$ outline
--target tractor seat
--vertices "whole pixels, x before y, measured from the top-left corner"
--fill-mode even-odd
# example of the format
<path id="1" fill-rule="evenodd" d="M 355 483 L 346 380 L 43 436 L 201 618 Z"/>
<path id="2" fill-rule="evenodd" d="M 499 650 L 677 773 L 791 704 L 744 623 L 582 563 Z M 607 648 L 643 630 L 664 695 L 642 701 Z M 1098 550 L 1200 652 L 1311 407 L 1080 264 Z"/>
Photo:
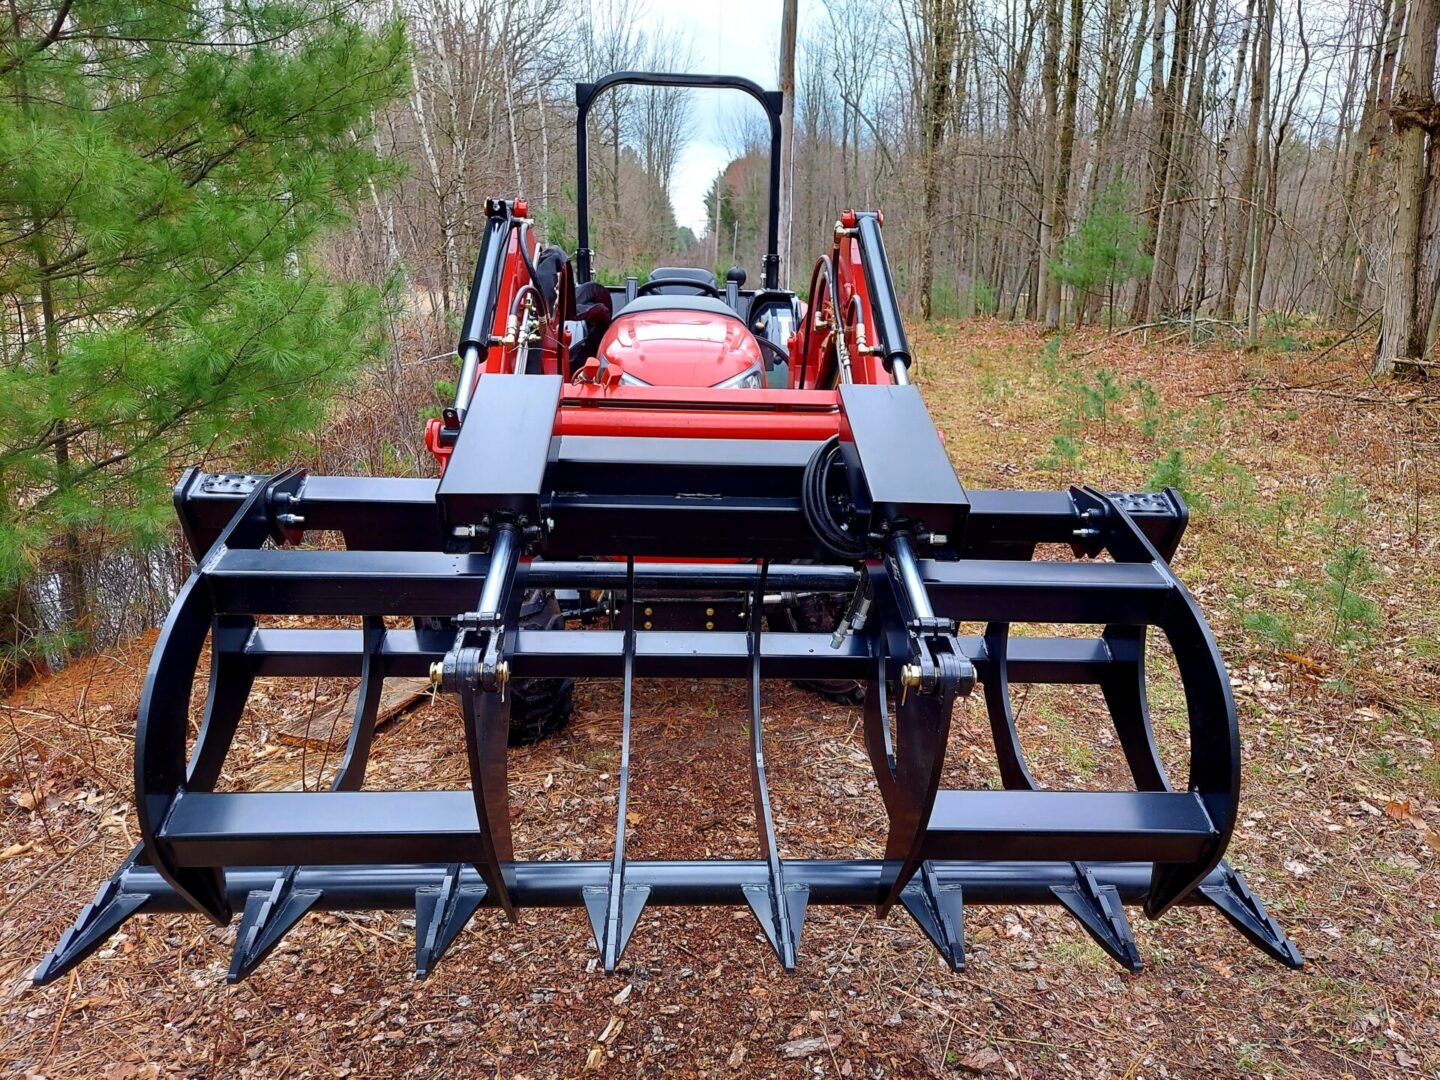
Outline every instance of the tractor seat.
<path id="1" fill-rule="evenodd" d="M 630 314 L 677 310 L 727 316 L 738 320 L 740 316 L 722 300 L 700 295 L 663 294 L 637 297 L 622 306 L 614 315 L 616 319 Z"/>
<path id="2" fill-rule="evenodd" d="M 682 267 L 656 267 L 651 273 L 648 280 L 655 280 L 667 278 L 679 278 L 696 281 L 697 283 L 716 288 L 718 284 L 713 273 L 706 268 Z M 666 286 L 660 288 L 654 295 L 694 295 L 680 286 Z"/>

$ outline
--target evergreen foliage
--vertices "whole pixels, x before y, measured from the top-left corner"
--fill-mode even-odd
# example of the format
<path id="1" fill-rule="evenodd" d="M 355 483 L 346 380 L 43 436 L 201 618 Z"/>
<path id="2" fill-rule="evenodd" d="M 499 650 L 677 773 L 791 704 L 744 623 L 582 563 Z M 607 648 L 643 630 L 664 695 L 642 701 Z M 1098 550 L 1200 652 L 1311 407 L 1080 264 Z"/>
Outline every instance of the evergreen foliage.
<path id="1" fill-rule="evenodd" d="M 1108 328 L 1113 330 L 1115 286 L 1149 273 L 1154 260 L 1145 250 L 1147 231 L 1144 224 L 1129 212 L 1130 191 L 1124 183 L 1115 183 L 1097 197 L 1088 214 L 1062 243 L 1059 261 L 1051 262 L 1051 272 L 1057 279 L 1070 285 L 1082 295 L 1104 291 L 1107 297 Z M 1081 304 L 1076 311 L 1084 311 Z"/>
<path id="2" fill-rule="evenodd" d="M 51 555 L 61 554 L 64 604 L 83 634 L 87 587 L 80 555 L 95 544 L 147 546 L 170 534 L 174 520 L 167 493 L 179 467 L 194 461 L 254 466 L 281 459 L 324 422 L 329 397 L 381 346 L 381 305 L 374 290 L 329 280 L 313 253 L 325 234 L 346 220 L 357 199 L 394 172 L 372 149 L 372 117 L 402 93 L 409 58 L 401 24 L 365 25 L 356 5 L 313 0 L 219 4 L 181 1 L 162 4 L 87 2 L 10 9 L 0 50 L 0 579 L 0 597 L 10 594 Z"/>

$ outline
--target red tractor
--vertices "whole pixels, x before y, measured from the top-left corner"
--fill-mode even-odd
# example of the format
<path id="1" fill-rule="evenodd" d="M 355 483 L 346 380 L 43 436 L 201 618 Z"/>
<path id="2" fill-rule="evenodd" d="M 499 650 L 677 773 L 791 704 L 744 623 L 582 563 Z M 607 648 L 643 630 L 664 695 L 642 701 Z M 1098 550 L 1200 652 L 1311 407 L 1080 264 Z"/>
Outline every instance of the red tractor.
<path id="1" fill-rule="evenodd" d="M 964 904 L 1062 904 L 1122 966 L 1140 968 L 1125 904 L 1157 918 L 1179 904 L 1212 904 L 1269 956 L 1298 967 L 1301 955 L 1223 856 L 1237 818 L 1241 772 L 1238 721 L 1222 659 L 1197 604 L 1169 567 L 1189 516 L 1177 493 L 967 491 L 960 483 L 916 387 L 877 212 L 842 212 L 805 298 L 778 286 L 779 96 L 740 78 L 622 73 L 577 88 L 579 251 L 539 247 L 524 201 L 491 201 L 458 351 L 463 365 L 454 402 L 425 432 L 443 475 L 435 479 L 185 474 L 175 503 L 196 564 L 157 640 L 138 718 L 135 777 L 141 842 L 34 974 L 44 984 L 72 968 L 135 913 L 193 911 L 221 924 L 242 913 L 229 976 L 242 979 L 310 909 L 391 908 L 415 913 L 417 971 L 428 973 L 479 907 L 584 906 L 606 970 L 613 970 L 647 903 L 748 905 L 786 968 L 793 967 L 808 904 L 903 906 L 953 967 L 962 967 Z M 617 85 L 735 88 L 762 104 L 772 132 L 768 245 L 759 289 L 737 267 L 722 285 L 706 270 L 673 266 L 611 288 L 593 281 L 587 219 L 585 119 L 597 96 Z M 762 858 L 633 861 L 624 854 L 634 678 L 747 679 L 751 777 Z M 864 740 L 888 818 L 881 858 L 781 859 L 762 754 L 761 684 L 777 677 L 864 699 Z M 604 862 L 520 859 L 510 836 L 506 746 L 564 723 L 575 677 L 622 680 L 614 855 Z M 217 790 L 217 782 L 254 678 L 354 676 L 361 687 L 348 744 L 330 792 Z M 1042 790 L 1026 766 L 1009 694 L 1011 683 L 1093 684 L 1101 687 L 1134 783 L 1122 791 Z M 362 791 L 383 680 L 426 673 L 462 706 L 471 786 L 455 791 Z M 1168 638 L 1182 681 L 1189 723 L 1190 773 L 1176 786 L 1156 753 L 1145 697 L 1145 646 L 1151 631 Z M 1003 789 L 942 790 L 941 778 L 954 701 L 982 687 Z M 198 737 L 186 753 L 192 685 L 208 634 L 211 675 Z M 1095 636 L 1011 634 L 1011 623 L 1091 625 Z M 349 616 L 352 627 L 275 625 L 270 616 Z M 1036 560 L 1039 545 L 1069 545 L 1077 559 Z"/>

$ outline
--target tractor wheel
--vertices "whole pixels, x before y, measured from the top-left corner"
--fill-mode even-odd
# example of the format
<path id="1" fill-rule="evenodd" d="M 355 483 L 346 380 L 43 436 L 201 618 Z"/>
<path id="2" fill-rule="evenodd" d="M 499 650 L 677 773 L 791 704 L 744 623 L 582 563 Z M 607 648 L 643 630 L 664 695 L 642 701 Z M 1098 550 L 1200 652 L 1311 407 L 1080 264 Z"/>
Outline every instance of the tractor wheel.
<path id="1" fill-rule="evenodd" d="M 509 744 L 515 746 L 536 743 L 561 730 L 569 723 L 573 710 L 574 678 L 521 678 L 510 681 L 507 690 L 510 700 Z M 540 590 L 527 591 L 519 622 L 520 629 L 564 629 L 564 617 L 553 593 Z"/>
<path id="2" fill-rule="evenodd" d="M 797 632 L 818 633 L 832 633 L 845 613 L 846 602 L 841 598 L 819 594 L 810 594 L 799 598 L 787 611 L 792 628 Z M 827 679 L 823 680 L 796 680 L 795 685 L 803 689 L 809 690 L 839 704 L 854 705 L 862 703 L 865 697 L 865 684 L 860 680 Z"/>

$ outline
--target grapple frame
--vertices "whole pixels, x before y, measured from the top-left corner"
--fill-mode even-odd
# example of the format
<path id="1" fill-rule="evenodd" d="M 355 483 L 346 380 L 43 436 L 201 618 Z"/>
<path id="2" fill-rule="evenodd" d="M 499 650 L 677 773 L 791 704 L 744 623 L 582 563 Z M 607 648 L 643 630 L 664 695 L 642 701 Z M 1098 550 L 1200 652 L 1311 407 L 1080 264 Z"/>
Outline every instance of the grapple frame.
<path id="1" fill-rule="evenodd" d="M 196 565 L 158 637 L 140 706 L 134 775 L 141 842 L 33 974 L 37 984 L 58 979 L 137 913 L 198 912 L 221 926 L 242 913 L 229 977 L 244 978 L 310 909 L 400 909 L 416 914 L 416 971 L 427 975 L 479 908 L 584 906 L 605 970 L 614 970 L 646 905 L 748 905 L 786 970 L 794 967 L 809 905 L 903 906 L 952 967 L 962 968 L 965 904 L 1060 904 L 1123 967 L 1141 967 L 1124 907 L 1138 903 L 1152 920 L 1181 904 L 1210 904 L 1272 958 L 1299 967 L 1300 954 L 1223 856 L 1237 817 L 1241 779 L 1238 723 L 1224 664 L 1194 599 L 1169 567 L 1189 516 L 1178 493 L 966 491 L 960 484 L 915 386 L 876 214 L 845 214 L 812 283 L 810 312 L 792 338 L 789 390 L 649 388 L 567 376 L 565 344 L 578 327 L 554 317 L 543 330 L 501 333 L 534 283 L 520 206 L 493 201 L 460 348 L 465 373 L 454 405 L 426 436 L 445 469 L 437 479 L 185 473 L 174 502 Z M 625 848 L 634 678 L 746 679 L 751 780 L 760 859 L 629 860 Z M 526 861 L 517 857 L 509 827 L 507 748 L 510 680 L 557 677 L 615 678 L 623 682 L 613 855 L 608 861 Z M 769 804 L 761 690 L 771 680 L 857 680 L 865 683 L 864 739 L 889 820 L 881 859 L 785 859 Z M 217 781 L 256 677 L 356 677 L 360 688 L 349 738 L 329 792 L 216 792 Z M 1009 686 L 1046 683 L 1100 687 L 1135 787 L 1121 792 L 1041 789 L 1025 764 Z M 425 674 L 461 702 L 470 788 L 450 791 L 363 791 L 383 680 Z M 1189 774 L 1178 788 L 1166 773 L 1153 737 L 1145 694 L 1145 645 L 1152 628 L 1171 644 L 1189 717 Z M 953 701 L 981 686 L 1003 788 L 948 791 L 940 787 Z M 647 592 L 738 600 L 744 623 L 717 629 L 655 629 L 636 614 Z M 524 629 L 519 609 L 528 589 L 611 598 L 609 628 Z M 835 634 L 778 630 L 766 613 L 800 592 L 850 600 Z M 842 477 L 857 553 L 837 556 L 835 525 L 820 514 L 830 475 Z M 212 657 L 203 722 L 187 748 L 191 690 L 207 636 Z M 267 616 L 343 616 L 359 621 L 350 629 L 276 628 Z M 1012 635 L 1013 623 L 1096 627 L 1092 637 Z M 767 262 L 766 287 L 746 302 L 790 305 Z M 1070 547 L 1075 559 L 1035 559 L 1043 544 Z M 299 547 L 306 535 L 331 534 L 344 546 Z M 613 82 L 686 78 L 620 75 Z"/>
<path id="2" fill-rule="evenodd" d="M 829 564 L 543 560 L 522 558 L 518 532 L 501 530 L 487 551 L 455 551 L 437 522 L 435 481 L 314 476 L 229 476 L 190 472 L 176 492 L 198 566 L 161 633 L 145 690 L 137 739 L 136 786 L 144 840 L 35 974 L 38 983 L 58 978 L 137 912 L 200 911 L 221 925 L 243 911 L 231 976 L 244 976 L 308 909 L 412 908 L 417 912 L 417 969 L 428 972 L 477 907 L 586 906 L 607 969 L 614 968 L 645 904 L 749 904 L 786 967 L 794 966 L 805 907 L 816 904 L 904 906 L 954 967 L 963 965 L 963 904 L 1062 904 L 1117 961 L 1135 970 L 1140 960 L 1122 906 L 1141 902 L 1152 918 L 1178 903 L 1213 903 L 1253 942 L 1291 966 L 1300 956 L 1236 872 L 1220 860 L 1239 804 L 1238 732 L 1227 681 L 1208 628 L 1166 562 L 1187 522 L 1179 496 L 969 490 L 965 535 L 944 558 L 914 559 L 898 536 L 886 556 L 857 567 Z M 614 857 L 611 862 L 518 862 L 508 834 L 505 703 L 500 689 L 463 692 L 472 791 L 372 792 L 360 789 L 383 678 L 424 674 L 453 651 L 463 630 L 387 629 L 383 616 L 450 616 L 460 596 L 478 597 L 478 614 L 497 613 L 499 653 L 512 677 L 567 675 L 624 680 Z M 753 775 L 763 860 L 629 861 L 624 852 L 632 680 L 636 677 L 749 679 Z M 891 821 L 884 860 L 782 860 L 766 793 L 759 694 L 763 679 L 856 678 L 868 682 L 865 735 Z M 211 790 L 255 677 L 359 677 L 356 717 L 331 793 L 215 793 Z M 1100 685 L 1137 788 L 1130 793 L 1039 791 L 1025 766 L 1008 694 L 1017 682 Z M 937 619 L 986 624 L 983 635 L 954 638 L 983 688 L 1005 791 L 940 791 L 949 699 L 898 684 L 910 648 L 901 612 L 927 608 Z M 503 613 L 522 586 L 629 594 L 646 588 L 750 595 L 751 625 L 744 631 L 646 631 L 629 624 L 620 629 L 512 630 Z M 1151 737 L 1144 695 L 1144 627 L 1161 629 L 1173 646 L 1189 702 L 1193 759 L 1187 788 L 1173 791 Z M 863 574 L 871 580 L 880 630 L 847 636 L 767 631 L 759 621 L 767 594 L 806 591 L 852 594 Z M 184 741 L 192 675 L 208 629 L 213 657 L 204 723 L 187 766 Z M 294 550 L 263 545 L 285 535 L 283 518 L 346 537 L 350 550 Z M 261 615 L 364 615 L 363 629 L 279 629 L 256 626 Z M 1096 638 L 1011 636 L 1008 622 L 1059 622 L 1104 627 Z M 670 500 L 627 504 L 632 541 L 663 530 Z M 1022 557 L 1036 545 L 1078 542 L 1115 561 L 1030 561 Z M 681 542 L 668 551 L 703 558 Z M 691 547 L 713 553 L 713 535 Z"/>

